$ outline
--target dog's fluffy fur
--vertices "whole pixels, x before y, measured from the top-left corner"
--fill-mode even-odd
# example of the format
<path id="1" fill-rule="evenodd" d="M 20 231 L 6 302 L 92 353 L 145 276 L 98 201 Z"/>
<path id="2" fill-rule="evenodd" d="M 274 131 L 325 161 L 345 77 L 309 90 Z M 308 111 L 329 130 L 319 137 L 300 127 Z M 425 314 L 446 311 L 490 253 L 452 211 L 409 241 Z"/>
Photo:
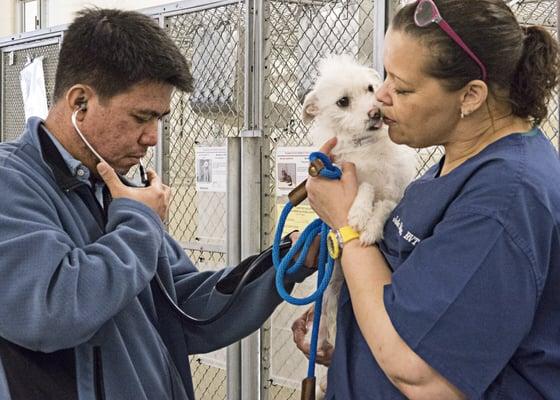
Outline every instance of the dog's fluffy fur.
<path id="1" fill-rule="evenodd" d="M 349 224 L 360 233 L 360 240 L 363 245 L 371 244 L 382 238 L 385 221 L 402 196 L 405 188 L 415 175 L 416 152 L 410 148 L 393 143 L 389 138 L 387 127 L 383 125 L 380 104 L 376 99 L 375 92 L 382 84 L 382 80 L 375 70 L 356 63 L 352 57 L 344 55 L 326 57 L 319 63 L 319 75 L 312 91 L 305 97 L 302 116 L 304 123 L 313 123 L 310 130 L 313 145 L 318 147 L 332 137 L 337 136 L 337 143 L 332 152 L 335 162 L 347 161 L 355 164 L 359 186 L 358 193 L 348 215 Z M 325 340 L 334 345 L 339 292 L 344 279 L 340 265 L 336 263 L 331 281 L 324 296 L 319 345 Z M 323 392 L 326 387 L 326 378 L 320 385 Z"/>

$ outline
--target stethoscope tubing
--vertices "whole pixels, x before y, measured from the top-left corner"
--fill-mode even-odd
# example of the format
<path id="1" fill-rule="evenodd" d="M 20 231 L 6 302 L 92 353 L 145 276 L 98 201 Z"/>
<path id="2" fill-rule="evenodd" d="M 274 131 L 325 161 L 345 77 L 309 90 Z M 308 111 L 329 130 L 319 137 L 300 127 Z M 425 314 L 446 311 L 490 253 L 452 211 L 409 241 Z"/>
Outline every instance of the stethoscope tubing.
<path id="1" fill-rule="evenodd" d="M 266 258 L 271 257 L 272 251 L 272 247 L 261 253 L 250 265 L 240 279 L 228 300 L 220 310 L 210 317 L 204 318 L 198 318 L 190 315 L 182 310 L 172 297 L 164 285 L 158 272 L 154 275 L 154 279 L 169 305 L 178 317 L 189 323 L 197 325 L 207 325 L 213 323 L 224 315 L 232 306 L 240 294 L 242 290 L 254 271 Z M 77 114 L 84 108 L 79 108 L 71 115 L 71 123 L 83 142 L 99 161 L 107 163 L 104 159 L 93 147 L 85 137 L 78 126 L 77 121 Z M 139 160 L 139 166 L 142 183 L 147 187 L 149 184 L 143 164 Z M 283 250 L 291 246 L 291 242 L 287 241 L 280 245 Z"/>

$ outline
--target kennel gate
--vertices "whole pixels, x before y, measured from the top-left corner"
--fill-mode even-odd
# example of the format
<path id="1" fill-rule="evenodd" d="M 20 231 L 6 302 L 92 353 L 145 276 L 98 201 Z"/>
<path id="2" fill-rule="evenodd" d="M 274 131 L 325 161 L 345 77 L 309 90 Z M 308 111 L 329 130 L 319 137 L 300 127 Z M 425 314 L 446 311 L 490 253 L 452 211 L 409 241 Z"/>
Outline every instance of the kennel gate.
<path id="1" fill-rule="evenodd" d="M 160 125 L 160 141 L 151 155 L 151 163 L 173 189 L 174 195 L 167 224 L 169 232 L 177 238 L 200 269 L 213 269 L 236 262 L 242 257 L 271 244 L 279 204 L 284 204 L 284 197 L 277 196 L 275 184 L 276 152 L 280 147 L 308 145 L 307 130 L 299 121 L 302 97 L 309 88 L 316 73 L 314 65 L 321 56 L 329 52 L 348 52 L 380 69 L 382 35 L 386 21 L 394 11 L 399 0 L 383 2 L 371 0 L 296 0 L 198 1 L 194 0 L 146 9 L 170 35 L 190 61 L 196 84 L 192 95 L 175 93 L 172 99 L 171 113 Z M 304 310 L 282 304 L 259 333 L 225 350 L 190 358 L 197 399 L 299 399 L 300 380 L 305 374 L 306 360 L 295 348 L 291 339 L 290 324 Z M 0 39 L 0 131 L 2 140 L 11 140 L 19 135 L 24 124 L 23 103 L 19 86 L 19 72 L 30 58 L 43 56 L 47 96 L 52 94 L 58 52 L 65 26 Z M 195 146 L 222 147 L 229 143 L 229 197 L 223 192 L 196 192 Z M 508 2 L 523 23 L 544 25 L 556 35 L 558 23 L 557 1 L 548 0 L 532 1 L 514 0 Z M 558 149 L 558 95 L 550 104 L 548 119 L 542 123 L 544 131 Z M 442 156 L 439 147 L 418 152 L 418 174 Z M 298 288 L 298 292 L 309 290 L 313 283 L 309 282 Z"/>

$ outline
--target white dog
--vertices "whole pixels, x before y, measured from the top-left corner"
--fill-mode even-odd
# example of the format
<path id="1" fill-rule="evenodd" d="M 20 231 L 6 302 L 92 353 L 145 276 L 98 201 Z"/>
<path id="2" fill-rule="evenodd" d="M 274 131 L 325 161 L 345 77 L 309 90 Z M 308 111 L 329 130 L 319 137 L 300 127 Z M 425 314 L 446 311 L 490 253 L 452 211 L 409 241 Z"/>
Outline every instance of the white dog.
<path id="1" fill-rule="evenodd" d="M 375 96 L 375 91 L 382 85 L 382 80 L 376 71 L 355 62 L 350 56 L 341 55 L 324 58 L 319 65 L 319 75 L 312 91 L 305 97 L 302 116 L 304 123 L 314 122 L 309 131 L 314 145 L 318 147 L 332 137 L 337 136 L 337 143 L 332 152 L 335 162 L 345 161 L 355 163 L 359 187 L 358 192 L 348 216 L 349 224 L 360 233 L 360 240 L 363 245 L 371 244 L 382 238 L 384 224 L 389 215 L 403 195 L 405 188 L 415 175 L 416 155 L 415 151 L 408 147 L 395 144 L 389 138 L 387 129 L 383 122 L 380 105 Z M 324 296 L 319 337 L 319 347 L 324 340 L 334 345 L 336 330 L 336 316 L 340 289 L 344 279 L 339 263 L 337 262 L 329 285 Z M 326 376 L 320 385 L 322 391 L 326 391 Z M 306 339 L 310 340 L 311 326 L 309 330 Z"/>

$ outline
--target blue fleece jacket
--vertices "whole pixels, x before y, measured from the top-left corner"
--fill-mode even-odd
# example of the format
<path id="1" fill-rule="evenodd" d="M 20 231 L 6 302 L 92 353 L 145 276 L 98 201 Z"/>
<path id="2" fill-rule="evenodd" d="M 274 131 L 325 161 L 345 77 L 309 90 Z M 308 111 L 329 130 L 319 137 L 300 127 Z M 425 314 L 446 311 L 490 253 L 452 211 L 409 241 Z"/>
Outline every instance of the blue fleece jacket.
<path id="1" fill-rule="evenodd" d="M 230 270 L 198 272 L 177 242 L 166 233 L 159 217 L 148 207 L 131 199 L 117 198 L 108 207 L 105 226 L 100 225 L 91 209 L 79 194 L 86 184 L 72 177 L 70 170 L 58 169 L 46 160 L 41 137 L 43 131 L 41 119 L 31 118 L 21 138 L 14 142 L 0 144 L 0 185 L 2 192 L 0 210 L 0 399 L 15 400 L 26 392 L 24 371 L 29 368 L 28 360 L 39 365 L 38 380 L 44 380 L 42 388 L 34 389 L 38 399 L 59 398 L 139 400 L 194 399 L 188 360 L 188 354 L 209 352 L 237 341 L 258 328 L 280 302 L 274 286 L 274 271 L 271 267 L 245 287 L 240 298 L 224 317 L 207 326 L 197 326 L 181 322 L 173 313 L 151 281 L 157 269 L 167 289 L 186 312 L 197 316 L 212 315 L 229 298 L 214 287 Z M 53 394 L 63 386 L 68 388 L 64 394 Z M 37 384 L 29 376 L 29 384 Z"/>

